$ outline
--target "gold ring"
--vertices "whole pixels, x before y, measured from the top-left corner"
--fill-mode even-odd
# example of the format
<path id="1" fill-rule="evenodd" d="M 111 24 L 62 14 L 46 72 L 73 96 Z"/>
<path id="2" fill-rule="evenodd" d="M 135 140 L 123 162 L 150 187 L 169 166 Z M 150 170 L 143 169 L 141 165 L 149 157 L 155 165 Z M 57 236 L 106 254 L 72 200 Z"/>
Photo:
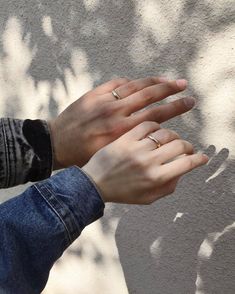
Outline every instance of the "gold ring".
<path id="1" fill-rule="evenodd" d="M 156 146 L 157 149 L 161 147 L 163 145 L 160 143 L 161 142 L 157 140 L 157 139 L 150 135 L 148 135 L 147 138 L 148 138 L 156 143 L 157 147 Z"/>
<path id="2" fill-rule="evenodd" d="M 117 100 L 121 100 L 122 99 L 114 89 L 112 92 L 112 94 Z"/>

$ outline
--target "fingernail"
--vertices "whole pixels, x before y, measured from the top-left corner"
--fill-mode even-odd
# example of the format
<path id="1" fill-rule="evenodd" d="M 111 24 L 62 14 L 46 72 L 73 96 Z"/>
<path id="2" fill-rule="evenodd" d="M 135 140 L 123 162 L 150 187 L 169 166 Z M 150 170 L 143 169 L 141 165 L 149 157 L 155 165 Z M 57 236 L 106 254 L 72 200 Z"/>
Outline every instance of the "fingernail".
<path id="1" fill-rule="evenodd" d="M 196 103 L 196 99 L 192 97 L 186 97 L 185 99 L 184 97 L 184 102 L 187 108 L 190 109 L 194 107 Z"/>
<path id="2" fill-rule="evenodd" d="M 180 80 L 176 80 L 176 83 L 180 90 L 184 90 L 186 87 L 188 83 L 187 84 L 187 80 L 183 79 L 178 79 Z"/>
<path id="3" fill-rule="evenodd" d="M 202 154 L 203 158 L 205 161 L 205 163 L 209 161 L 209 157 L 205 154 Z"/>

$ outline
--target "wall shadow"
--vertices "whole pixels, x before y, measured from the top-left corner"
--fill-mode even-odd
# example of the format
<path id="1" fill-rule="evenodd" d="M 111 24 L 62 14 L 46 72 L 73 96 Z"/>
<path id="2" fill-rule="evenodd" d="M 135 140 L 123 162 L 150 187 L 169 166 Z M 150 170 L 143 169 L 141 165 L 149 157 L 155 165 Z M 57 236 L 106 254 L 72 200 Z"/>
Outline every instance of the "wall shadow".
<path id="1" fill-rule="evenodd" d="M 36 86 L 42 81 L 46 81 L 53 85 L 60 79 L 66 91 L 68 87 L 64 73 L 69 70 L 75 75 L 71 62 L 71 56 L 74 50 L 80 49 L 86 53 L 88 70 L 95 86 L 115 76 L 139 77 L 143 76 L 177 72 L 177 77 L 188 78 L 190 83 L 189 67 L 196 58 L 201 45 L 205 40 L 205 31 L 216 33 L 225 30 L 227 26 L 234 24 L 235 6 L 225 4 L 224 9 L 217 15 L 208 1 L 184 0 L 170 38 L 164 43 L 150 30 L 144 30 L 145 48 L 154 49 L 149 62 L 142 63 L 132 57 L 133 37 L 139 33 L 141 12 L 137 10 L 137 1 L 101 1 L 90 11 L 84 1 L 60 0 L 49 2 L 45 0 L 0 0 L 0 35 L 4 33 L 9 19 L 14 16 L 20 21 L 23 33 L 22 40 L 29 40 L 29 47 L 36 52 L 28 69 L 28 75 L 33 78 Z M 184 294 L 195 293 L 195 283 L 198 273 L 203 281 L 202 288 L 205 294 L 234 293 L 234 269 L 232 261 L 235 255 L 231 244 L 233 240 L 233 228 L 223 234 L 216 240 L 212 254 L 208 260 L 204 260 L 198 268 L 198 252 L 202 243 L 210 233 L 220 232 L 234 221 L 234 162 L 227 159 L 228 153 L 225 149 L 217 155 L 212 147 L 208 151 L 213 158 L 209 165 L 190 174 L 183 179 L 174 195 L 161 200 L 149 207 L 110 205 L 105 218 L 101 219 L 102 232 L 107 235 L 113 230 L 110 224 L 114 218 L 121 218 L 115 237 L 129 293 Z M 193 113 L 193 124 L 187 124 L 181 116 L 165 124 L 167 128 L 172 128 L 194 144 L 197 150 L 204 147 L 200 142 L 199 131 L 206 127 L 200 108 L 196 108 Z M 58 103 L 52 92 L 47 105 L 51 116 L 56 116 L 58 112 Z M 17 111 L 11 104 L 17 105 L 17 97 L 10 96 L 6 110 L 13 116 Z M 42 27 L 46 17 L 50 19 L 54 37 L 48 36 Z M 207 182 L 204 181 L 217 171 L 222 164 L 226 164 L 226 168 L 214 178 Z M 97 247 L 97 256 L 94 261 L 102 266 L 104 258 Z M 201 102 L 203 97 L 197 94 L 197 90 L 189 84 L 189 94 L 197 96 Z M 78 251 L 70 250 L 71 254 L 78 257 L 84 256 L 81 243 Z M 1 41 L 0 46 L 0 56 L 3 57 L 7 54 Z M 137 48 L 140 56 L 148 55 L 148 49 L 145 53 Z M 173 221 L 179 212 L 184 214 Z M 163 1 L 155 1 L 162 6 Z"/>
<path id="2" fill-rule="evenodd" d="M 221 232 L 235 221 L 235 200 L 234 179 L 235 161 L 226 161 L 228 155 L 228 150 L 222 150 L 217 154 L 211 155 L 215 151 L 211 146 L 208 151 L 212 157 L 209 165 L 187 175 L 180 184 L 177 190 L 173 195 L 159 201 L 148 207 L 134 207 L 121 218 L 116 233 L 116 240 L 120 258 L 128 288 L 130 293 L 185 294 L 195 293 L 197 276 L 199 273 L 203 287 L 203 293 L 234 293 L 234 281 L 235 269 L 234 264 L 235 250 L 231 243 L 234 238 L 233 233 L 234 229 L 230 229 L 217 240 L 211 257 L 200 260 L 198 254 L 201 245 L 208 235 L 214 232 Z M 205 182 L 226 162 L 228 166 L 216 176 Z M 183 214 L 176 219 L 177 213 Z"/>

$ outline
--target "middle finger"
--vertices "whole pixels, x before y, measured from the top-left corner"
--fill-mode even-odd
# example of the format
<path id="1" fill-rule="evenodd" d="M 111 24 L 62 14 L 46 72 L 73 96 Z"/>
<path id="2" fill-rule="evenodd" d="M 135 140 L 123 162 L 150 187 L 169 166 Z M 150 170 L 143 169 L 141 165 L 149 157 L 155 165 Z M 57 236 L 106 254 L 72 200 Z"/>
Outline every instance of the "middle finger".
<path id="1" fill-rule="evenodd" d="M 150 151 L 155 150 L 157 147 L 157 143 L 158 141 L 161 145 L 164 145 L 176 139 L 179 139 L 180 137 L 177 133 L 169 129 L 160 129 L 150 134 L 149 135 L 157 141 L 157 142 L 147 136 L 143 139 L 139 141 L 139 145 L 142 149 Z"/>
<path id="2" fill-rule="evenodd" d="M 128 116 L 133 113 L 142 109 L 153 103 L 157 102 L 171 95 L 173 95 L 184 90 L 186 90 L 185 89 L 187 85 L 187 81 L 185 80 L 178 80 L 174 81 L 171 81 L 164 83 L 159 84 L 150 86 L 143 89 L 131 95 L 126 98 L 121 100 L 120 103 L 122 103 L 123 111 L 124 114 Z"/>

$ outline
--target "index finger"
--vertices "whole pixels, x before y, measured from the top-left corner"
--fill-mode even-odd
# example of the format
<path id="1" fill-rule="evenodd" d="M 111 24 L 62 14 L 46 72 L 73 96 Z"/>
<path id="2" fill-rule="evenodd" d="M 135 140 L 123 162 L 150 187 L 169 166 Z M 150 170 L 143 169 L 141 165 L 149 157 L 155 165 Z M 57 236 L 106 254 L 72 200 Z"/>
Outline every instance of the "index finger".
<path id="1" fill-rule="evenodd" d="M 143 78 L 135 80 L 133 80 L 125 84 L 124 84 L 117 88 L 115 90 L 122 99 L 127 97 L 147 87 L 158 84 L 163 83 L 167 81 L 167 79 L 163 77 L 152 76 L 152 77 Z"/>

